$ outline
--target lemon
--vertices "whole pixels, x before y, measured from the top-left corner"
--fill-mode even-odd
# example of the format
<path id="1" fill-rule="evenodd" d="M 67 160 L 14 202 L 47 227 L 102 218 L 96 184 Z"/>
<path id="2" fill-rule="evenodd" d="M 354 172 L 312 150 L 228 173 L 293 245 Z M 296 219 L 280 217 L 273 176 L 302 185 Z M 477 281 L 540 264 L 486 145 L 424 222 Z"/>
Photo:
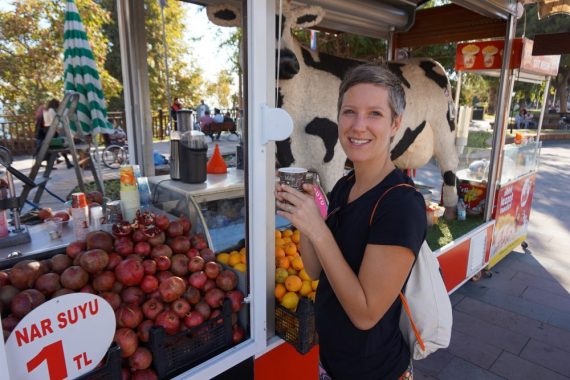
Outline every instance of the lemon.
<path id="1" fill-rule="evenodd" d="M 234 264 L 233 268 L 241 272 L 245 272 L 246 270 L 246 264 L 242 263 L 239 263 L 235 265 Z"/>
<path id="2" fill-rule="evenodd" d="M 315 302 L 316 293 L 317 292 L 314 291 L 310 292 L 307 296 L 308 298 L 314 302 Z"/>
<path id="3" fill-rule="evenodd" d="M 318 287 L 319 280 L 313 280 L 311 284 L 313 291 L 316 291 L 317 289 L 317 285 Z"/>
<path id="4" fill-rule="evenodd" d="M 299 294 L 302 296 L 307 296 L 312 292 L 313 292 L 311 284 L 311 281 L 306 281 L 306 280 L 302 282 L 302 285 L 299 291 Z"/>
<path id="5" fill-rule="evenodd" d="M 231 256 L 227 253 L 221 253 L 217 255 L 217 261 L 222 264 L 227 265 L 229 261 L 230 257 Z"/>
<path id="6" fill-rule="evenodd" d="M 298 273 L 298 271 L 293 268 L 289 267 L 291 268 L 288 268 L 287 270 L 290 276 L 291 275 L 297 275 Z"/>
<path id="7" fill-rule="evenodd" d="M 288 309 L 293 311 L 296 310 L 299 300 L 299 299 L 298 295 L 294 292 L 287 292 L 283 297 L 281 303 L 282 306 Z"/>
<path id="8" fill-rule="evenodd" d="M 281 268 L 277 268 L 275 272 L 275 282 L 283 284 L 288 276 L 289 274 L 286 269 Z"/>
<path id="9" fill-rule="evenodd" d="M 309 276 L 305 270 L 306 269 L 301 269 L 298 274 L 300 278 L 304 281 L 310 281 L 312 280 Z"/>
<path id="10" fill-rule="evenodd" d="M 238 251 L 234 251 L 230 253 L 229 257 L 228 264 L 233 267 L 237 264 L 241 262 L 241 256 Z"/>

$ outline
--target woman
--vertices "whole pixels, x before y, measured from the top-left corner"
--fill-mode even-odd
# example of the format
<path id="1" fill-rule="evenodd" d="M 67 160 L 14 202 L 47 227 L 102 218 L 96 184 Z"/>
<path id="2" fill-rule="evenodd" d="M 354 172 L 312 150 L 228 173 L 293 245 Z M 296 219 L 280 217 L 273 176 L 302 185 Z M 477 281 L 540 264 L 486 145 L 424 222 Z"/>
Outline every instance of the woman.
<path id="1" fill-rule="evenodd" d="M 44 126 L 46 133 L 48 128 L 54 123 L 56 116 L 60 103 L 58 99 L 52 98 L 48 103 L 47 109 L 44 110 L 43 113 Z M 68 169 L 73 168 L 74 165 L 72 164 L 67 155 L 67 153 L 60 153 L 65 160 Z M 59 135 L 57 131 L 53 137 L 58 137 Z M 59 158 L 55 163 L 60 163 L 61 161 Z M 53 170 L 58 168 L 52 168 Z"/>
<path id="2" fill-rule="evenodd" d="M 398 294 L 402 290 L 426 234 L 426 219 L 424 198 L 410 187 L 392 187 L 399 184 L 414 184 L 411 180 L 394 166 L 390 158 L 390 143 L 399 129 L 405 105 L 405 94 L 398 78 L 384 67 L 368 64 L 355 67 L 341 83 L 338 104 L 338 133 L 341 146 L 354 165 L 354 171 L 339 180 L 333 189 L 330 197 L 329 216 L 323 221 L 313 200 L 312 185 L 304 184 L 305 194 L 284 185 L 278 185 L 276 195 L 279 214 L 287 218 L 301 233 L 301 251 L 306 271 L 313 278 L 319 278 L 315 304 L 316 322 L 320 345 L 320 360 L 319 371 L 321 379 L 411 379 L 413 371 L 409 349 L 399 329 L 401 305 Z M 376 203 L 387 190 L 386 194 L 375 209 Z"/>

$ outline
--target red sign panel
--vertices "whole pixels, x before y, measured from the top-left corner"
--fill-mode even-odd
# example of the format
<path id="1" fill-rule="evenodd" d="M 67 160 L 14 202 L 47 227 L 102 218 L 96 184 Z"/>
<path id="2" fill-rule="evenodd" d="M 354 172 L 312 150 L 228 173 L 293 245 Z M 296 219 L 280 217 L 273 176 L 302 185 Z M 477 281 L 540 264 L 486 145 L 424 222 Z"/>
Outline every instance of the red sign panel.
<path id="1" fill-rule="evenodd" d="M 493 241 L 491 249 L 491 256 L 495 256 L 503 249 L 527 233 L 530 214 L 535 183 L 535 175 L 531 174 L 501 187 L 498 192 L 494 218 L 496 222 L 493 237 Z"/>

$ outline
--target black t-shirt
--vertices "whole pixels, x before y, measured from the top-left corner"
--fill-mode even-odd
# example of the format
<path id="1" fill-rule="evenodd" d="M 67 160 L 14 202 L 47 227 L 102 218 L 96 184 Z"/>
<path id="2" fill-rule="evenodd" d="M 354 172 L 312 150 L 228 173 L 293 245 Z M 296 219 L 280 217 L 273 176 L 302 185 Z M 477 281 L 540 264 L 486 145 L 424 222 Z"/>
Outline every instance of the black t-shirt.
<path id="1" fill-rule="evenodd" d="M 417 256 L 426 235 L 427 224 L 424 198 L 414 188 L 400 187 L 391 190 L 380 202 L 373 219 L 372 225 L 369 225 L 373 208 L 380 197 L 386 190 L 397 184 L 406 183 L 413 185 L 412 180 L 396 168 L 381 182 L 351 203 L 347 204 L 348 196 L 355 181 L 353 174 L 338 181 L 331 193 L 327 222 L 344 257 L 354 273 L 358 275 L 365 249 L 368 244 L 403 246 L 409 248 Z M 410 353 L 399 328 L 399 319 L 401 308 L 401 303 L 398 297 L 378 323 L 370 329 L 363 331 L 353 325 L 334 293 L 323 270 L 322 270 L 316 296 L 316 326 L 319 336 L 321 363 L 334 380 L 351 379 L 367 380 L 396 379 L 404 373 L 410 361 Z"/>

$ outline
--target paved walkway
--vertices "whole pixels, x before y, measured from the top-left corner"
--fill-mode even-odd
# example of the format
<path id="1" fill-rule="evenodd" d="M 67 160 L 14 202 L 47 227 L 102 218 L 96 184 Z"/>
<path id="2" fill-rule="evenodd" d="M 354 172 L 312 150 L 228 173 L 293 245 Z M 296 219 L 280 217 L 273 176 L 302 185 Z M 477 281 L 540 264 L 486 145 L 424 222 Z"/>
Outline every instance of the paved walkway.
<path id="1" fill-rule="evenodd" d="M 520 247 L 492 269 L 492 278 L 484 278 L 477 282 L 468 282 L 452 295 L 454 310 L 454 324 L 451 345 L 426 359 L 415 363 L 415 379 L 527 379 L 531 380 L 570 379 L 570 256 L 565 249 L 570 235 L 570 208 L 568 200 L 570 156 L 570 143 L 545 142 L 541 158 L 542 163 L 537 179 L 528 237 L 530 253 L 526 254 Z M 64 198 L 76 184 L 73 170 L 68 170 L 61 163 L 47 186 Z M 420 171 L 423 182 L 438 189 L 441 179 L 436 167 L 429 165 Z M 30 157 L 16 157 L 15 167 L 27 174 L 32 163 Z M 235 151 L 235 143 L 223 141 L 220 145 L 224 154 Z M 42 197 L 41 206 L 61 205 L 47 194 Z M 169 148 L 168 143 L 155 143 L 155 149 L 167 155 Z M 104 178 L 114 178 L 119 173 L 115 170 L 103 169 Z"/>

